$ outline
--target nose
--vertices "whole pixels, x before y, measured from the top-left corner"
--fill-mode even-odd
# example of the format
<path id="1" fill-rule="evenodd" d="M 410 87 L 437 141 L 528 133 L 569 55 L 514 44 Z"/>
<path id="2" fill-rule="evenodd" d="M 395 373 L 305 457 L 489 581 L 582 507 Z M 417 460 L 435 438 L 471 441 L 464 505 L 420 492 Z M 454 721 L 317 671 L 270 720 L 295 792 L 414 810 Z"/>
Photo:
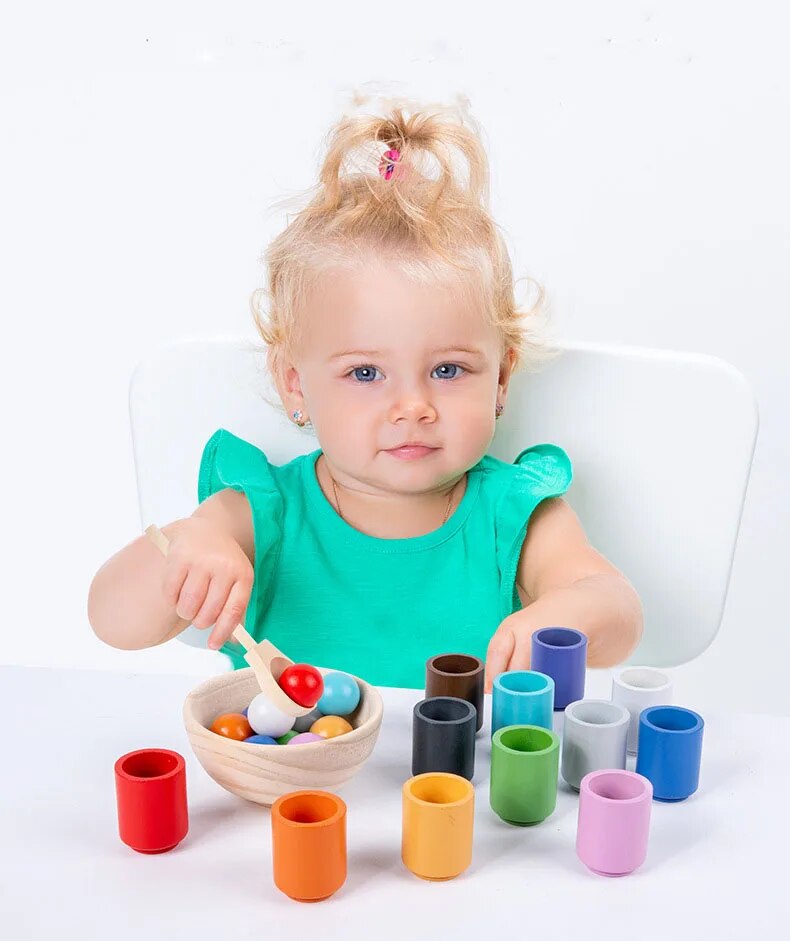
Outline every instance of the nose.
<path id="1" fill-rule="evenodd" d="M 390 422 L 394 424 L 402 420 L 417 422 L 431 423 L 436 421 L 437 415 L 436 411 L 426 396 L 417 390 L 399 397 L 390 407 L 388 417 Z"/>

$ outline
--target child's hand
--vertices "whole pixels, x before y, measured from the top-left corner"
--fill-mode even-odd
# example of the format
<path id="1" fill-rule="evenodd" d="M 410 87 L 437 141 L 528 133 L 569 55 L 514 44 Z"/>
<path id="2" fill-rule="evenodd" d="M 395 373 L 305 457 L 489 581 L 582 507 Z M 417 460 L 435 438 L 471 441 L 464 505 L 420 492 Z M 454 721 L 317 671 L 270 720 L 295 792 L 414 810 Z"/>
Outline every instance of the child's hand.
<path id="1" fill-rule="evenodd" d="M 491 692 L 494 679 L 502 673 L 511 670 L 529 670 L 531 660 L 531 638 L 538 626 L 525 618 L 521 610 L 506 617 L 492 637 L 487 650 L 485 689 L 487 693 Z"/>
<path id="2" fill-rule="evenodd" d="M 253 583 L 253 568 L 249 559 L 234 538 L 209 519 L 192 516 L 181 521 L 171 536 L 165 566 L 163 589 L 167 601 L 175 607 L 177 615 L 202 630 L 215 625 L 208 642 L 209 649 L 218 649 L 230 636 L 237 624 L 243 623 Z"/>

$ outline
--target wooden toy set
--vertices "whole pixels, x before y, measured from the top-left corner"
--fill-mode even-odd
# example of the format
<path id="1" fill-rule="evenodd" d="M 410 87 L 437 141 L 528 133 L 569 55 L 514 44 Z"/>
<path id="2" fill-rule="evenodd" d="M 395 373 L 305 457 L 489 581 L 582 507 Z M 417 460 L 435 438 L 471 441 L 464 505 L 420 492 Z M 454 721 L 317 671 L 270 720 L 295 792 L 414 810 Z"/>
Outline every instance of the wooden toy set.
<path id="1" fill-rule="evenodd" d="M 682 801 L 698 788 L 704 722 L 696 712 L 671 704 L 671 684 L 661 671 L 640 667 L 623 669 L 614 680 L 611 701 L 584 699 L 587 640 L 579 631 L 551 627 L 533 634 L 531 670 L 506 672 L 496 678 L 493 688 L 489 803 L 493 811 L 507 824 L 526 826 L 542 823 L 555 810 L 559 775 L 579 793 L 576 850 L 581 861 L 594 872 L 610 876 L 626 875 L 641 865 L 647 854 L 652 800 Z M 234 632 L 252 669 L 212 678 L 193 691 L 184 704 L 184 719 L 191 746 L 205 770 L 224 788 L 246 799 L 271 806 L 274 882 L 287 896 L 302 901 L 318 901 L 334 894 L 346 879 L 346 804 L 332 792 L 353 776 L 373 751 L 382 721 L 382 700 L 376 689 L 357 677 L 292 662 L 268 642 L 256 643 L 240 624 Z M 446 653 L 427 661 L 425 698 L 413 708 L 411 777 L 402 788 L 402 861 L 409 870 L 421 878 L 438 881 L 455 878 L 469 867 L 472 857 L 475 789 L 473 785 L 476 739 L 482 725 L 484 665 L 477 657 Z M 146 749 L 121 756 L 114 765 L 121 841 L 142 853 L 165 853 L 183 840 L 189 830 L 184 757 L 166 749 Z M 147 533 L 165 553 L 168 540 L 153 526 Z M 554 713 L 565 711 L 562 740 L 553 730 Z M 636 753 L 636 772 L 625 770 L 628 753 Z"/>

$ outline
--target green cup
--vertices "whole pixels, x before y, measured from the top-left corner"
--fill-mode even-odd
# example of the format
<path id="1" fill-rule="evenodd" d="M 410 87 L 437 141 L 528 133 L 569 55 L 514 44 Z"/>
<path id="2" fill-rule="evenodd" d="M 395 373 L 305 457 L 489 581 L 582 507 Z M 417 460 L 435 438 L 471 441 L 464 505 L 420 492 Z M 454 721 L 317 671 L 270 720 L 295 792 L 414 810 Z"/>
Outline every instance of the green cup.
<path id="1" fill-rule="evenodd" d="M 560 750 L 560 739 L 554 732 L 535 725 L 516 725 L 500 728 L 492 738 L 490 790 L 490 806 L 507 823 L 524 826 L 539 823 L 548 817 L 555 809 L 557 794 Z"/>

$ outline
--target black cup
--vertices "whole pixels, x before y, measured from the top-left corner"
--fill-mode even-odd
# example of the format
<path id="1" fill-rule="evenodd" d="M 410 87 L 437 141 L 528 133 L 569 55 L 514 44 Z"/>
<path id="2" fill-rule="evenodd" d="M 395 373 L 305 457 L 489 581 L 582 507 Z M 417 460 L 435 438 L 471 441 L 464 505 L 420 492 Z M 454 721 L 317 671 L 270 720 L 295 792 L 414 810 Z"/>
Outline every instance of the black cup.
<path id="1" fill-rule="evenodd" d="M 413 724 L 412 775 L 434 772 L 446 772 L 461 776 L 471 781 L 474 773 L 475 741 L 477 718 L 477 709 L 468 701 L 453 697 L 433 697 L 421 701 L 414 707 Z"/>

